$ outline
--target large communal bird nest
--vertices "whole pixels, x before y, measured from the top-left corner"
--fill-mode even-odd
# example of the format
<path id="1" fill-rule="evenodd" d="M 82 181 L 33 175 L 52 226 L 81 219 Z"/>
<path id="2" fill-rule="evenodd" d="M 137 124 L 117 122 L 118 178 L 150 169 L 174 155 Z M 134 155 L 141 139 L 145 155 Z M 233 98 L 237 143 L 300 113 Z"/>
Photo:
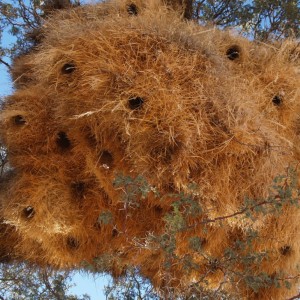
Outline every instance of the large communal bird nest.
<path id="1" fill-rule="evenodd" d="M 137 267 L 142 275 L 148 277 L 157 289 L 179 295 L 192 289 L 196 282 L 204 289 L 224 290 L 245 299 L 282 299 L 296 292 L 300 250 L 297 170 L 299 157 L 299 51 L 295 42 L 287 41 L 279 45 L 258 44 L 230 34 L 182 20 L 179 12 L 174 12 L 158 0 L 129 2 L 114 1 L 62 11 L 52 16 L 42 27 L 42 43 L 28 54 L 16 59 L 12 71 L 16 91 L 4 101 L 1 117 L 1 141 L 7 149 L 10 167 L 1 185 L 1 260 L 12 258 L 60 268 L 80 268 L 87 264 L 118 277 L 130 267 Z M 292 288 L 287 289 L 283 283 L 288 281 Z"/>

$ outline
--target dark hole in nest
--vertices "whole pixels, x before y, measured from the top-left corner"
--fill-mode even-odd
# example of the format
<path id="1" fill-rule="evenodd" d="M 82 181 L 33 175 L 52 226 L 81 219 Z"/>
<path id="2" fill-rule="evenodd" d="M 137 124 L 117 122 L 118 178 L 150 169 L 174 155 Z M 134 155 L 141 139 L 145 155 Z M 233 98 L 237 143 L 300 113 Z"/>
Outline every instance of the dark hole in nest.
<path id="1" fill-rule="evenodd" d="M 113 162 L 114 160 L 112 155 L 109 151 L 105 150 L 101 152 L 100 161 L 99 159 L 100 163 L 100 164 L 103 168 L 108 169 L 109 169 L 113 166 Z"/>
<path id="2" fill-rule="evenodd" d="M 236 46 L 231 46 L 226 52 L 226 54 L 227 58 L 231 60 L 235 60 L 239 58 L 240 57 L 240 53 L 241 51 L 240 47 L 235 45 Z"/>
<path id="3" fill-rule="evenodd" d="M 83 198 L 85 191 L 85 183 L 81 181 L 77 182 L 75 182 L 71 184 L 71 188 L 74 195 L 78 198 Z"/>
<path id="4" fill-rule="evenodd" d="M 154 207 L 154 211 L 158 214 L 159 214 L 159 215 L 163 213 L 163 208 L 159 205 L 155 205 Z"/>
<path id="5" fill-rule="evenodd" d="M 71 146 L 71 142 L 68 137 L 66 133 L 62 131 L 58 133 L 56 141 L 57 146 L 62 150 L 66 150 L 70 148 Z"/>
<path id="6" fill-rule="evenodd" d="M 22 115 L 18 115 L 13 117 L 13 121 L 15 125 L 21 126 L 26 124 L 26 120 L 25 119 Z"/>
<path id="7" fill-rule="evenodd" d="M 282 100 L 283 100 L 281 96 L 277 95 L 275 95 L 272 100 L 272 101 L 274 105 L 278 106 L 282 104 Z"/>
<path id="8" fill-rule="evenodd" d="M 76 67 L 74 63 L 66 63 L 66 65 L 65 63 L 61 69 L 61 72 L 64 74 L 70 74 L 76 70 Z"/>
<path id="9" fill-rule="evenodd" d="M 73 237 L 68 237 L 67 240 L 67 244 L 70 249 L 78 249 L 79 247 L 79 241 Z"/>
<path id="10" fill-rule="evenodd" d="M 139 11 L 137 5 L 133 3 L 129 4 L 127 7 L 127 11 L 129 14 L 130 15 L 137 16 Z"/>
<path id="11" fill-rule="evenodd" d="M 117 237 L 119 233 L 119 232 L 115 227 L 112 231 L 112 237 Z"/>
<path id="12" fill-rule="evenodd" d="M 26 219 L 30 219 L 34 217 L 35 213 L 35 211 L 33 207 L 29 206 L 23 209 L 23 215 Z"/>
<path id="13" fill-rule="evenodd" d="M 284 246 L 280 248 L 280 253 L 285 256 L 290 254 L 291 252 L 291 246 L 287 245 Z"/>
<path id="14" fill-rule="evenodd" d="M 140 97 L 133 97 L 128 100 L 129 107 L 131 110 L 135 110 L 141 108 L 144 102 L 144 99 Z"/>

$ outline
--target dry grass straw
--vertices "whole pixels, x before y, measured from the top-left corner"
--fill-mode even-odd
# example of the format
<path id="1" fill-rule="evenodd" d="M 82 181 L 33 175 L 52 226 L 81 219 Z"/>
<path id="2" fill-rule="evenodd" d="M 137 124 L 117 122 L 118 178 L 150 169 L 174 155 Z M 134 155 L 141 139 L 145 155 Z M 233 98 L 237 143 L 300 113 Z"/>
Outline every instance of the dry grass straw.
<path id="1" fill-rule="evenodd" d="M 93 6 L 87 6 L 59 13 L 45 24 L 43 42 L 35 52 L 17 61 L 13 70 L 17 91 L 6 100 L 1 115 L 1 138 L 8 150 L 10 162 L 17 175 L 8 191 L 3 192 L 1 214 L 5 224 L 17 229 L 18 237 L 15 248 L 19 256 L 26 258 L 36 242 L 42 254 L 30 258 L 41 264 L 49 264 L 61 268 L 80 267 L 83 261 L 93 263 L 96 258 L 112 255 L 107 271 L 119 276 L 130 265 L 139 266 L 143 274 L 151 279 L 155 286 L 163 288 L 172 286 L 179 292 L 185 289 L 194 278 L 207 272 L 207 260 L 191 251 L 188 240 L 197 234 L 204 242 L 203 248 L 210 256 L 221 260 L 226 249 L 243 236 L 250 225 L 257 229 L 262 237 L 255 246 L 256 251 L 272 250 L 271 261 L 261 266 L 270 276 L 282 268 L 292 275 L 297 273 L 295 266 L 299 261 L 298 210 L 287 207 L 282 215 L 260 218 L 253 223 L 237 218 L 225 218 L 222 227 L 214 222 L 203 231 L 202 220 L 233 214 L 243 205 L 245 197 L 258 200 L 268 197 L 273 179 L 298 160 L 299 60 L 295 43 L 290 40 L 278 46 L 256 44 L 228 33 L 183 22 L 178 14 L 161 5 L 159 1 L 136 2 L 137 16 L 129 10 L 127 1 L 113 1 Z M 124 189 L 116 189 L 112 181 L 120 174 L 134 178 L 140 174 L 163 194 L 188 192 L 190 183 L 196 184 L 197 188 L 193 199 L 199 203 L 205 213 L 188 220 L 194 229 L 176 235 L 176 253 L 180 259 L 190 253 L 199 265 L 198 271 L 189 273 L 174 261 L 170 269 L 165 269 L 166 254 L 151 237 L 162 235 L 167 224 L 163 217 L 171 211 L 172 197 L 156 198 L 151 192 L 148 198 L 139 200 L 138 204 L 124 201 Z M 218 286 L 222 280 L 222 273 L 217 270 L 207 277 L 212 288 Z M 292 293 L 282 289 L 269 290 L 274 296 Z M 245 286 L 243 293 L 248 300 L 257 297 Z M 262 290 L 258 299 L 268 299 L 266 292 Z M 283 253 L 284 247 L 290 247 L 291 253 Z"/>

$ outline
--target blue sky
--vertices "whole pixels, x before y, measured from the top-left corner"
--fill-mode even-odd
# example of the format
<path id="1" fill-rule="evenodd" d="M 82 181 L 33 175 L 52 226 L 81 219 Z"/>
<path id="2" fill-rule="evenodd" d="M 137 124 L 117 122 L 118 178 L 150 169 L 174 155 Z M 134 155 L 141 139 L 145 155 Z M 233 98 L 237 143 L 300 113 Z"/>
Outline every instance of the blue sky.
<path id="1" fill-rule="evenodd" d="M 76 284 L 75 286 L 70 289 L 70 292 L 76 295 L 88 294 L 91 298 L 91 300 L 104 300 L 105 298 L 104 291 L 103 291 L 105 284 L 106 286 L 108 282 L 108 278 L 107 276 L 97 275 L 93 276 L 92 274 L 83 273 L 81 272 L 77 272 L 73 278 L 73 283 Z"/>

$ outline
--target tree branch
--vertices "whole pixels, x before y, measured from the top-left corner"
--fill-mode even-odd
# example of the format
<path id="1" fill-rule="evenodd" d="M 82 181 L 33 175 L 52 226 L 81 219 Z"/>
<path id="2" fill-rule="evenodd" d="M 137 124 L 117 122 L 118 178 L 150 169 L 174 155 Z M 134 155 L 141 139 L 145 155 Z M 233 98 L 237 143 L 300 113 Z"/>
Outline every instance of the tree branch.
<path id="1" fill-rule="evenodd" d="M 41 274 L 42 274 L 42 278 L 45 285 L 48 290 L 57 300 L 61 300 L 61 298 L 59 294 L 53 289 L 50 282 L 49 283 L 49 279 L 48 274 L 46 270 L 43 270 Z"/>
<path id="2" fill-rule="evenodd" d="M 4 64 L 9 70 L 11 70 L 11 66 L 6 62 L 0 58 L 0 63 Z"/>

